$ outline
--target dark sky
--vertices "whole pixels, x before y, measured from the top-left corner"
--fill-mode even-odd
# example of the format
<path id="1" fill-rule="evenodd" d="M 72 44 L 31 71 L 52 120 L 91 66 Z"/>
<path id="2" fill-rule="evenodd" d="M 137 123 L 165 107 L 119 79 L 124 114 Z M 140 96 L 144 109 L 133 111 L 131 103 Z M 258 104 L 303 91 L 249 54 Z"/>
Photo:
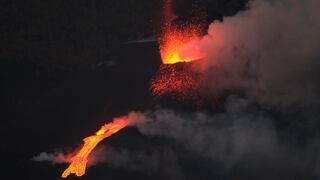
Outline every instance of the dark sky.
<path id="1" fill-rule="evenodd" d="M 159 31 L 161 15 L 161 0 L 119 0 L 89 1 L 79 0 L 73 1 L 59 0 L 47 2 L 34 0 L 23 2 L 4 0 L 0 4 L 1 70 L 1 114 L 2 124 L 0 128 L 2 137 L 1 150 L 4 179 L 60 179 L 60 175 L 66 165 L 52 165 L 47 162 L 35 162 L 30 159 L 41 152 L 64 151 L 79 147 L 81 139 L 95 132 L 99 126 L 112 118 L 126 114 L 130 111 L 142 111 L 155 108 L 164 103 L 167 108 L 175 109 L 183 115 L 199 110 L 192 105 L 174 102 L 158 102 L 152 98 L 149 89 L 151 79 L 156 74 L 161 62 L 157 42 L 137 43 L 127 44 L 123 42 L 149 37 L 156 38 Z M 205 156 L 194 154 L 190 149 L 179 144 L 176 140 L 193 144 L 177 135 L 174 141 L 159 132 L 160 137 L 149 136 L 152 132 L 140 132 L 135 128 L 127 128 L 100 145 L 105 148 L 125 150 L 118 153 L 108 151 L 109 155 L 116 157 L 121 156 L 141 157 L 134 153 L 144 151 L 157 154 L 155 159 L 144 156 L 140 159 L 128 158 L 128 163 L 137 162 L 142 166 L 136 169 L 130 166 L 104 163 L 90 168 L 82 179 L 180 179 L 260 179 L 266 177 L 277 179 L 316 179 L 318 161 L 305 161 L 303 165 L 299 165 L 299 158 L 287 157 L 320 150 L 317 142 L 309 149 L 310 140 L 309 136 L 316 140 L 319 123 L 307 124 L 302 120 L 305 116 L 301 111 L 286 113 L 266 108 L 255 102 L 243 105 L 242 100 L 243 96 L 242 92 L 236 92 L 240 100 L 229 98 L 225 94 L 208 107 L 201 107 L 200 110 L 214 116 L 215 110 L 228 115 L 229 111 L 236 114 L 244 125 L 235 126 L 230 125 L 240 123 L 232 116 L 232 124 L 226 124 L 219 117 L 215 126 L 227 126 L 223 130 L 228 134 L 226 129 L 238 128 L 241 136 L 242 130 L 253 124 L 247 121 L 247 111 L 255 118 L 265 113 L 272 120 L 265 123 L 264 118 L 256 124 L 253 134 L 263 125 L 274 122 L 274 128 L 261 128 L 262 132 L 267 130 L 266 145 L 270 137 L 269 131 L 279 132 L 280 140 L 298 139 L 288 146 L 284 145 L 280 151 L 276 145 L 275 155 L 270 160 L 255 151 L 244 155 L 230 170 L 220 164 L 225 155 L 221 155 L 221 159 L 213 162 Z M 195 3 L 207 13 L 207 26 L 214 20 L 222 20 L 224 16 L 232 16 L 246 8 L 245 0 L 200 0 L 196 2 L 189 0 L 175 0 L 174 9 L 182 22 L 190 21 L 195 14 L 191 11 Z M 144 161 L 161 161 L 158 168 L 146 168 L 150 165 Z M 185 136 L 192 137 L 192 130 L 185 126 Z M 246 113 L 238 113 L 235 107 L 239 103 Z M 210 139 L 204 143 L 216 142 L 216 139 Z M 261 144 L 257 143 L 253 148 L 259 149 Z M 312 113 L 317 114 L 317 108 L 313 108 Z M 293 147 L 292 154 L 286 149 Z M 310 159 L 319 157 L 310 155 Z M 227 136 L 220 139 L 228 140 Z M 280 118 L 284 121 L 275 121 Z"/>

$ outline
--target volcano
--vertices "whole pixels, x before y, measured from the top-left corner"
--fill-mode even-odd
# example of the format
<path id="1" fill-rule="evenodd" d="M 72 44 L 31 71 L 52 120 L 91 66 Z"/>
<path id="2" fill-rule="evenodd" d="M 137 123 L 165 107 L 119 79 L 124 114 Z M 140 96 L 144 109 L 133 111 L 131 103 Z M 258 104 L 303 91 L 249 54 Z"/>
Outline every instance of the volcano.
<path id="1" fill-rule="evenodd" d="M 299 1 L 285 0 L 276 3 L 265 0 L 250 1 L 206 0 L 194 1 L 190 0 L 138 1 L 134 0 L 82 1 L 67 2 L 58 0 L 50 3 L 29 1 L 21 4 L 13 1 L 1 3 L 3 48 L 1 56 L 2 107 L 0 111 L 3 116 L 1 152 L 3 158 L 2 179 L 58 179 L 64 177 L 71 179 L 172 179 L 176 180 L 213 179 L 280 179 L 319 179 L 320 156 L 319 113 L 319 53 L 317 49 L 319 42 L 319 2 L 314 0 Z M 201 11 L 200 19 L 206 19 L 205 23 L 197 17 Z"/>

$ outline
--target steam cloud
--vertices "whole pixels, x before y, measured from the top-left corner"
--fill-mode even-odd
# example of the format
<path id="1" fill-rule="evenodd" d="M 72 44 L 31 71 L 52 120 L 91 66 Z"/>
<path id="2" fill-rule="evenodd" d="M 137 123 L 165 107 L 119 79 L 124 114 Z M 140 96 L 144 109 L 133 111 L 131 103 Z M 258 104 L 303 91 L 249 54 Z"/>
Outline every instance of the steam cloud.
<path id="1" fill-rule="evenodd" d="M 47 161 L 53 163 L 51 164 L 56 164 L 67 163 L 69 158 L 70 158 L 70 156 L 59 152 L 51 153 L 43 152 L 31 158 L 31 160 L 40 162 Z"/>
<path id="2" fill-rule="evenodd" d="M 61 150 L 56 150 L 55 152 L 51 153 L 46 152 L 42 152 L 39 154 L 31 158 L 32 161 L 43 162 L 49 162 L 53 164 L 61 164 L 70 163 L 71 158 L 75 155 L 75 153 L 79 151 L 78 149 L 77 149 L 72 152 L 73 153 L 64 152 Z M 98 146 L 90 155 L 90 157 L 88 161 L 88 165 L 89 167 L 92 166 L 97 165 L 101 163 L 105 163 L 106 161 L 106 154 L 105 152 L 107 151 L 104 146 Z"/>
<path id="3" fill-rule="evenodd" d="M 315 105 L 319 105 L 318 99 L 320 90 L 319 79 L 320 37 L 320 14 L 318 10 L 320 3 L 318 0 L 308 0 L 304 1 L 292 0 L 282 0 L 278 1 L 264 0 L 258 0 L 254 1 L 250 1 L 249 10 L 240 12 L 234 17 L 225 17 L 223 22 L 215 21 L 209 27 L 207 35 L 200 39 L 189 44 L 185 49 L 192 48 L 199 49 L 205 53 L 207 57 L 203 64 L 202 69 L 211 81 L 209 93 L 221 94 L 228 90 L 243 90 L 249 98 L 257 101 L 263 105 L 271 107 L 288 109 L 292 107 L 305 108 L 315 107 Z"/>
<path id="4" fill-rule="evenodd" d="M 319 112 L 320 74 L 318 70 L 320 66 L 319 60 L 320 56 L 320 0 L 282 0 L 278 1 L 256 0 L 250 2 L 248 10 L 239 13 L 233 17 L 227 17 L 221 22 L 216 21 L 211 24 L 208 30 L 208 34 L 202 38 L 189 44 L 186 49 L 195 47 L 207 55 L 200 69 L 208 79 L 208 93 L 218 95 L 232 91 L 245 93 L 244 97 L 229 95 L 224 105 L 224 112 L 220 112 L 213 115 L 204 112 L 192 113 L 183 113 L 161 108 L 145 113 L 133 112 L 129 113 L 128 118 L 141 134 L 151 137 L 159 137 L 167 139 L 175 143 L 178 147 L 167 146 L 156 149 L 152 152 L 140 151 L 136 152 L 129 149 L 119 149 L 108 147 L 105 151 L 106 163 L 113 167 L 122 167 L 137 171 L 151 172 L 160 170 L 167 174 L 167 179 L 207 179 L 211 176 L 220 179 L 274 179 L 320 179 L 320 142 L 318 128 Z M 201 168 L 188 171 L 182 160 L 190 154 L 202 160 Z M 37 161 L 48 160 L 55 162 L 60 162 L 59 157 L 43 153 L 33 159 Z M 191 174 L 196 171 L 204 172 L 200 169 L 209 169 L 203 176 L 201 173 Z"/>
<path id="5" fill-rule="evenodd" d="M 212 170 L 210 174 L 203 178 L 207 178 L 211 175 L 220 179 L 318 179 L 320 174 L 320 142 L 318 130 L 319 124 L 319 102 L 320 82 L 319 78 L 320 38 L 320 1 L 314 0 L 299 1 L 295 0 L 285 0 L 277 1 L 258 0 L 249 2 L 249 9 L 239 13 L 233 17 L 227 17 L 221 22 L 216 21 L 211 24 L 208 30 L 208 34 L 202 38 L 187 45 L 183 54 L 187 54 L 189 48 L 196 49 L 205 53 L 206 58 L 198 69 L 204 73 L 209 85 L 207 93 L 217 95 L 229 96 L 224 106 L 225 112 L 210 115 L 202 112 L 191 114 L 181 113 L 165 109 L 158 109 L 152 112 L 140 114 L 140 119 L 136 125 L 141 133 L 148 136 L 167 138 L 178 144 L 180 148 L 164 147 L 171 149 L 177 172 L 181 179 L 191 179 L 200 177 L 202 173 L 192 176 L 192 172 L 184 169 L 182 152 L 190 153 L 204 160 L 202 166 Z M 132 161 L 132 156 L 123 156 L 129 158 L 121 161 L 116 165 L 129 168 L 125 162 Z M 234 96 L 225 93 L 238 92 L 244 93 L 244 97 Z M 108 158 L 117 157 L 118 151 L 114 151 L 113 155 Z M 161 167 L 167 167 L 164 162 Z M 138 162 L 135 167 L 139 166 Z"/>
<path id="6" fill-rule="evenodd" d="M 142 134 L 151 137 L 159 137 L 169 140 L 179 147 L 168 145 L 161 148 L 156 148 L 151 154 L 143 151 L 134 152 L 127 149 L 114 151 L 106 155 L 106 163 L 113 167 L 121 167 L 137 171 L 143 170 L 148 172 L 157 170 L 167 174 L 166 179 L 192 179 L 201 176 L 201 171 L 197 173 L 197 169 L 192 169 L 196 174 L 187 171 L 184 166 L 183 159 L 190 154 L 203 162 L 200 168 L 209 169 L 210 173 L 206 172 L 204 178 L 213 177 L 232 179 L 309 179 L 318 178 L 320 174 L 320 141 L 319 137 L 303 137 L 306 139 L 300 139 L 296 133 L 291 131 L 298 127 L 283 128 L 277 125 L 277 122 L 282 120 L 273 117 L 269 112 L 259 109 L 255 105 L 250 103 L 245 99 L 234 96 L 230 96 L 226 102 L 225 107 L 225 112 L 212 115 L 203 112 L 193 113 L 183 113 L 165 109 L 158 109 L 143 114 L 135 112 L 129 113 L 132 115 L 138 114 L 140 120 L 136 122 L 136 126 Z M 164 151 L 169 152 L 167 156 L 163 156 Z"/>

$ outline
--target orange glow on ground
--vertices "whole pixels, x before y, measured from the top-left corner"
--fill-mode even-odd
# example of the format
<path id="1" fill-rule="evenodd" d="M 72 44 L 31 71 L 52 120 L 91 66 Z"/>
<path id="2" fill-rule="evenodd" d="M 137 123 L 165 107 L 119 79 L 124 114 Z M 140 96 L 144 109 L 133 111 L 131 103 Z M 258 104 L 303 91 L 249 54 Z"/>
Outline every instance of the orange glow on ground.
<path id="1" fill-rule="evenodd" d="M 190 101 L 197 104 L 200 99 L 202 88 L 202 75 L 192 70 L 191 64 L 179 63 L 172 65 L 162 65 L 159 71 L 153 80 L 150 88 L 153 95 L 157 98 L 169 98 L 177 101 L 181 101 L 185 102 Z"/>
<path id="2" fill-rule="evenodd" d="M 112 135 L 122 129 L 128 125 L 127 121 L 123 119 L 118 119 L 111 122 L 102 126 L 100 130 L 96 132 L 96 134 L 83 139 L 84 143 L 83 147 L 80 150 L 76 155 L 71 158 L 69 167 L 63 172 L 62 177 L 65 178 L 69 176 L 70 174 L 74 174 L 77 176 L 81 176 L 85 174 L 86 166 L 88 161 L 88 157 L 90 154 L 100 141 Z"/>
<path id="3" fill-rule="evenodd" d="M 192 66 L 190 62 L 203 59 L 205 56 L 200 47 L 198 47 L 196 42 L 201 37 L 201 33 L 204 27 L 204 23 L 203 14 L 199 13 L 199 17 L 188 23 L 178 23 L 174 21 L 178 19 L 177 18 L 173 11 L 172 4 L 172 0 L 164 0 L 164 13 L 161 34 L 159 39 L 160 53 L 163 65 L 161 65 L 160 70 L 152 80 L 151 89 L 153 96 L 159 98 L 168 97 L 168 98 L 180 101 L 190 101 L 195 102 L 199 100 L 199 94 L 201 90 L 202 82 L 201 74 L 192 70 Z"/>

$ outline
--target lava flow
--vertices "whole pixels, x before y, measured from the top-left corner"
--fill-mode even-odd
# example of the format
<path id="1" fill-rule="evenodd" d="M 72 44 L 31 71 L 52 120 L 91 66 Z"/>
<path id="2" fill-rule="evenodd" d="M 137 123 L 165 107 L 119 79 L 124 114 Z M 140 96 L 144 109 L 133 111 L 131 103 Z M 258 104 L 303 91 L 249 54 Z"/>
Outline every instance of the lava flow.
<path id="1" fill-rule="evenodd" d="M 84 139 L 83 138 L 84 143 L 83 147 L 80 150 L 76 155 L 71 158 L 69 167 L 63 172 L 62 177 L 65 178 L 71 174 L 73 173 L 74 174 L 78 176 L 81 176 L 85 174 L 86 165 L 88 161 L 88 157 L 89 155 L 99 142 L 108 137 L 112 135 L 122 129 L 128 125 L 127 121 L 123 119 L 117 119 L 112 122 L 108 123 L 101 127 L 101 129 L 95 133 L 95 135 L 90 136 Z"/>
<path id="2" fill-rule="evenodd" d="M 161 37 L 159 38 L 160 52 L 163 64 L 157 77 L 153 81 L 151 88 L 152 92 L 157 96 L 162 96 L 168 93 L 172 94 L 176 94 L 176 96 L 185 97 L 198 97 L 196 94 L 200 88 L 201 83 L 201 79 L 198 74 L 193 73 L 185 65 L 170 66 L 170 65 L 181 62 L 189 62 L 201 59 L 205 56 L 196 48 L 185 47 L 193 41 L 198 39 L 201 35 L 202 24 L 188 23 L 181 25 L 176 25 L 174 22 L 177 16 L 173 13 L 172 6 L 172 0 L 164 0 L 164 18 L 162 26 Z M 78 176 L 84 175 L 89 156 L 90 154 L 100 141 L 110 136 L 127 126 L 128 122 L 123 119 L 118 119 L 103 126 L 96 134 L 83 139 L 84 145 L 76 155 L 71 158 L 69 167 L 63 172 L 62 177 L 66 178 L 69 174 L 74 174 Z M 184 49 L 188 53 L 180 53 Z"/>
<path id="3" fill-rule="evenodd" d="M 181 25 L 175 25 L 174 20 L 178 17 L 173 13 L 172 6 L 172 0 L 165 0 L 164 5 L 164 15 L 161 36 L 159 39 L 160 47 L 160 51 L 161 57 L 163 64 L 172 64 L 180 62 L 189 62 L 193 61 L 198 60 L 204 57 L 204 54 L 196 49 L 187 49 L 190 51 L 186 54 L 182 56 L 181 51 L 185 46 L 186 44 L 192 42 L 190 41 L 197 40 L 201 35 L 202 25 L 201 23 L 197 24 L 192 24 L 188 23 Z"/>

